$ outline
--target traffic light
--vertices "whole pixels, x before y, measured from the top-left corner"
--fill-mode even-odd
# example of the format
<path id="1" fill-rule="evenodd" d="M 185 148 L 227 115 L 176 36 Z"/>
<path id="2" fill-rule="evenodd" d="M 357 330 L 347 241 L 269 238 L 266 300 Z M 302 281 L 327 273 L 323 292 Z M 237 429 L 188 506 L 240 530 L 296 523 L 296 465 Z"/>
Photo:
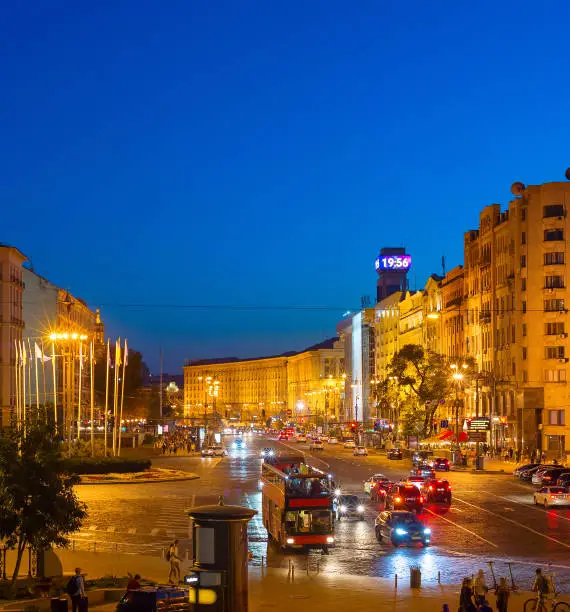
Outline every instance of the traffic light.
<path id="1" fill-rule="evenodd" d="M 353 431 L 355 431 L 357 426 L 356 422 L 351 422 L 350 425 L 350 429 Z"/>

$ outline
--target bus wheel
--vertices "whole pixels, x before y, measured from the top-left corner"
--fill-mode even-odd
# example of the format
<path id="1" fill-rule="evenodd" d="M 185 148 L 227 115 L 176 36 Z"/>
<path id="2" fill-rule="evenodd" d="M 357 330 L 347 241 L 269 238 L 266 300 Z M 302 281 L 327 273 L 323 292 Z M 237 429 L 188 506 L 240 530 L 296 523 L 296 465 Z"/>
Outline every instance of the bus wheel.
<path id="1" fill-rule="evenodd" d="M 323 554 L 327 555 L 329 554 L 329 550 L 327 545 L 323 546 Z"/>

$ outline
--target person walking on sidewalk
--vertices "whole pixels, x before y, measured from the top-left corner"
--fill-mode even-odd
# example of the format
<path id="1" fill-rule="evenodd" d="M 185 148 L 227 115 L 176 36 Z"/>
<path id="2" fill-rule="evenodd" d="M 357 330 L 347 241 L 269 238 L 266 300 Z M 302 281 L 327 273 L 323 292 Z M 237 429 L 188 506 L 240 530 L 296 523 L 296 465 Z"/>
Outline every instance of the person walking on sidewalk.
<path id="1" fill-rule="evenodd" d="M 501 577 L 498 585 L 495 591 L 497 608 L 498 612 L 507 612 L 508 604 L 510 593 L 508 586 L 506 577 Z"/>
<path id="2" fill-rule="evenodd" d="M 480 568 L 475 579 L 474 584 L 475 603 L 478 605 L 482 604 L 486 598 L 486 595 L 489 589 L 486 584 L 484 571 Z"/>
<path id="3" fill-rule="evenodd" d="M 167 553 L 167 560 L 170 565 L 169 578 L 168 576 L 169 583 L 174 584 L 178 584 L 180 581 L 180 560 L 178 556 L 178 540 L 174 540 L 174 541 L 170 546 Z M 173 576 L 177 580 L 175 581 L 173 580 Z"/>
<path id="4" fill-rule="evenodd" d="M 462 584 L 460 595 L 459 608 L 459 612 L 476 612 L 477 609 L 474 603 L 473 598 L 473 593 L 472 582 L 471 578 L 467 577 L 463 579 Z"/>
<path id="5" fill-rule="evenodd" d="M 67 586 L 67 591 L 70 596 L 72 603 L 72 612 L 83 612 L 84 606 L 82 601 L 85 597 L 85 585 L 83 577 L 81 574 L 81 568 L 77 567 L 75 570 L 75 574 L 70 580 Z"/>

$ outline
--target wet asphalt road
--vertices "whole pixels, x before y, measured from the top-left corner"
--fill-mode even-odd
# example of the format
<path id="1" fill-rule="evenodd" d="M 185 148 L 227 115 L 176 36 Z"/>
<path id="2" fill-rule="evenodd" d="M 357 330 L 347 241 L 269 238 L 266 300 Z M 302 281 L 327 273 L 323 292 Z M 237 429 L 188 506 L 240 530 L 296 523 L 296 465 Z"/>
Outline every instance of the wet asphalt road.
<path id="1" fill-rule="evenodd" d="M 410 566 L 420 566 L 424 582 L 435 583 L 440 571 L 442 583 L 456 582 L 480 568 L 486 569 L 490 580 L 487 562 L 494 559 L 496 575 L 508 575 L 507 561 L 512 561 L 515 580 L 521 587 L 527 587 L 536 567 L 552 563 L 558 582 L 565 592 L 570 592 L 570 508 L 547 510 L 532 505 L 532 487 L 521 483 L 510 476 L 453 472 L 445 476 L 452 483 L 454 499 L 451 508 L 429 507 L 420 518 L 433 530 L 431 547 L 395 548 L 390 544 L 378 544 L 374 537 L 374 518 L 381 509 L 380 505 L 368 503 L 364 521 L 352 520 L 337 522 L 335 528 L 336 546 L 329 555 L 320 557 L 320 570 L 325 572 L 389 577 L 395 574 L 407 580 Z M 79 486 L 78 495 L 88 504 L 89 516 L 73 544 L 79 548 L 159 555 L 173 538 L 179 538 L 183 555 L 188 545 L 189 525 L 185 510 L 191 506 L 215 503 L 222 494 L 226 502 L 246 505 L 260 511 L 249 525 L 250 547 L 254 554 L 254 563 L 260 563 L 262 555 L 270 566 L 287 567 L 290 559 L 301 572 L 307 567 L 308 556 L 302 553 L 284 554 L 267 542 L 267 536 L 261 522 L 261 499 L 258 491 L 259 471 L 259 450 L 265 446 L 284 447 L 281 443 L 261 437 L 250 437 L 250 449 L 243 453 L 233 453 L 222 459 L 208 459 L 173 457 L 154 460 L 155 465 L 172 466 L 199 474 L 201 479 L 187 482 L 156 484 Z M 344 490 L 364 496 L 362 481 L 375 472 L 382 472 L 394 481 L 407 474 L 411 466 L 410 461 L 389 461 L 383 456 L 353 457 L 352 451 L 330 445 L 316 455 L 309 453 L 307 445 L 289 442 L 288 446 L 306 452 L 316 466 L 333 474 Z"/>

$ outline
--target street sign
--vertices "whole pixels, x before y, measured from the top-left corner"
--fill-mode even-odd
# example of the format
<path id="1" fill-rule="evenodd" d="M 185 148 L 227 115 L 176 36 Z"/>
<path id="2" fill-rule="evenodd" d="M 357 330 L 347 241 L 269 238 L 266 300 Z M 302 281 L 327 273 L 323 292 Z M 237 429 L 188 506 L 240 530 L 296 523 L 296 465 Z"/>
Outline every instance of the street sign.
<path id="1" fill-rule="evenodd" d="M 449 427 L 449 421 L 447 420 L 442 420 L 440 424 L 440 427 L 443 429 L 448 429 Z"/>
<path id="2" fill-rule="evenodd" d="M 489 417 L 479 417 L 471 419 L 468 423 L 468 428 L 470 432 L 475 431 L 480 431 L 485 432 L 490 430 L 490 421 Z"/>
<path id="3" fill-rule="evenodd" d="M 486 432 L 484 431 L 471 431 L 470 429 L 469 434 L 469 440 L 473 442 L 486 442 L 487 436 Z"/>

